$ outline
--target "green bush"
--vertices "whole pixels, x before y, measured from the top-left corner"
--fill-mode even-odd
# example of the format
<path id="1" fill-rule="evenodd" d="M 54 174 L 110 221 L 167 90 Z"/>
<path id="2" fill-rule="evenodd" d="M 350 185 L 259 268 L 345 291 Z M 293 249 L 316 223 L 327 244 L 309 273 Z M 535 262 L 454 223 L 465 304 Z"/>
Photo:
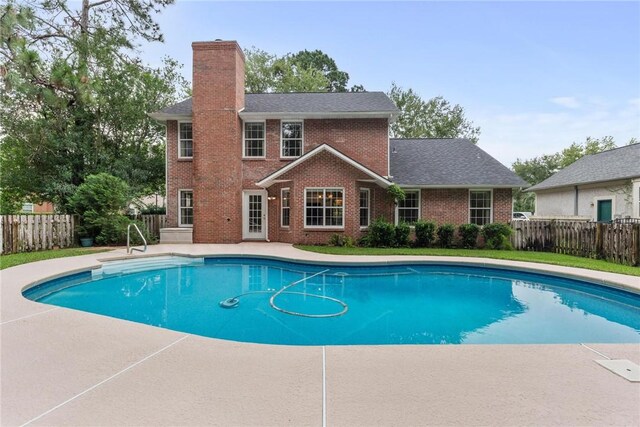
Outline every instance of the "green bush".
<path id="1" fill-rule="evenodd" d="M 435 223 L 427 221 L 420 220 L 415 223 L 416 246 L 421 247 L 428 247 L 432 245 L 435 239 L 435 233 L 436 227 Z"/>
<path id="2" fill-rule="evenodd" d="M 400 222 L 399 224 L 395 226 L 395 246 L 404 247 L 409 246 L 410 242 L 410 235 L 411 229 L 408 224 L 404 222 Z"/>
<path id="3" fill-rule="evenodd" d="M 451 248 L 453 245 L 453 240 L 455 231 L 455 227 L 450 224 L 444 224 L 438 227 L 437 232 L 438 240 L 440 247 L 445 248 Z"/>
<path id="4" fill-rule="evenodd" d="M 328 242 L 329 246 L 344 247 L 355 247 L 355 242 L 353 238 L 349 236 L 346 236 L 342 234 L 334 233 L 336 234 L 332 234 Z"/>
<path id="5" fill-rule="evenodd" d="M 140 213 L 146 215 L 162 215 L 166 214 L 166 207 L 154 206 L 148 206 L 142 209 L 141 209 Z"/>
<path id="6" fill-rule="evenodd" d="M 369 227 L 369 245 L 372 247 L 392 247 L 395 243 L 395 229 L 394 225 L 388 222 L 383 218 L 379 218 L 373 221 Z"/>
<path id="7" fill-rule="evenodd" d="M 70 200 L 70 206 L 73 212 L 80 216 L 80 224 L 78 228 L 79 237 L 94 237 L 96 244 L 120 244 L 126 242 L 126 228 L 131 221 L 121 213 L 126 209 L 129 198 L 129 185 L 119 178 L 103 173 L 91 175 L 86 178 L 84 183 L 79 186 Z"/>
<path id="8" fill-rule="evenodd" d="M 330 236 L 328 243 L 329 246 L 333 246 L 340 247 L 344 246 L 344 235 L 335 233 Z"/>
<path id="9" fill-rule="evenodd" d="M 467 248 L 476 248 L 477 244 L 477 239 L 480 232 L 480 227 L 475 224 L 464 224 L 459 226 L 458 231 L 460 238 L 462 247 Z"/>
<path id="10" fill-rule="evenodd" d="M 486 247 L 489 249 L 510 250 L 513 249 L 509 239 L 512 232 L 511 227 L 507 224 L 499 223 L 486 224 L 482 229 L 482 234 L 485 240 Z"/>

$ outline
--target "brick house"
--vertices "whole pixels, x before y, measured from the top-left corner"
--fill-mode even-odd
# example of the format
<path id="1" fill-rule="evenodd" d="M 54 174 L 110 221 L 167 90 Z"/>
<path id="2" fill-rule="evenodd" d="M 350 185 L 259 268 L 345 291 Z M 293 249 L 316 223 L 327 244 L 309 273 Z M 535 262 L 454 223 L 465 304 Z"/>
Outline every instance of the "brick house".
<path id="1" fill-rule="evenodd" d="M 508 169 L 469 141 L 461 139 L 432 139 L 412 140 L 390 139 L 388 128 L 399 112 L 392 101 L 382 92 L 345 93 L 288 93 L 244 94 L 245 65 L 243 52 L 235 41 L 193 42 L 193 97 L 154 113 L 152 117 L 167 124 L 167 228 L 162 231 L 161 242 L 230 243 L 253 240 L 299 243 L 326 243 L 334 232 L 359 238 L 373 219 L 384 215 L 388 220 L 413 222 L 420 217 L 440 223 L 485 223 L 510 220 L 512 207 L 512 188 L 527 185 Z M 395 205 L 386 191 L 393 182 L 405 189 L 407 199 Z"/>

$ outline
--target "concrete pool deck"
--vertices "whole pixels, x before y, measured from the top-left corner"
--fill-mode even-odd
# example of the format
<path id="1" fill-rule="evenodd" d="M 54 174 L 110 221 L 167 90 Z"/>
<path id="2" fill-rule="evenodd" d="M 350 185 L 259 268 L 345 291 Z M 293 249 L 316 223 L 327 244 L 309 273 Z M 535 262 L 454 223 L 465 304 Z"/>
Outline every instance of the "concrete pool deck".
<path id="1" fill-rule="evenodd" d="M 98 266 L 100 261 L 126 256 L 124 250 L 43 261 L 1 270 L 0 339 L 1 425 L 312 425 L 316 426 L 437 425 L 640 425 L 640 383 L 632 383 L 595 363 L 602 358 L 627 359 L 640 365 L 640 344 L 496 345 L 355 346 L 300 347 L 248 344 L 201 337 L 79 311 L 45 305 L 25 299 L 20 292 L 30 284 L 54 276 Z M 546 265 L 487 259 L 391 256 L 387 257 L 333 256 L 300 251 L 289 245 L 274 243 L 246 243 L 235 245 L 150 245 L 148 253 L 264 255 L 312 261 L 377 262 L 412 260 L 459 262 L 509 266 L 582 277 L 586 275 L 598 281 L 640 291 L 640 278 Z"/>

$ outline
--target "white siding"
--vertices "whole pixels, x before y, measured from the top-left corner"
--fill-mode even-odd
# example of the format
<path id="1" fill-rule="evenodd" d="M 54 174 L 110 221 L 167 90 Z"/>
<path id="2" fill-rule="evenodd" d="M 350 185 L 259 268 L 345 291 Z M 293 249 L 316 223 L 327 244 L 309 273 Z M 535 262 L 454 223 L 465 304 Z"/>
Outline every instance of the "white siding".
<path id="1" fill-rule="evenodd" d="M 612 199 L 613 218 L 621 217 L 634 216 L 633 189 L 631 181 L 617 181 L 607 183 L 578 186 L 578 212 L 576 216 L 596 219 L 597 200 Z M 536 192 L 536 207 L 535 216 L 542 217 L 559 217 L 574 216 L 575 191 L 574 187 L 562 187 L 564 188 Z"/>

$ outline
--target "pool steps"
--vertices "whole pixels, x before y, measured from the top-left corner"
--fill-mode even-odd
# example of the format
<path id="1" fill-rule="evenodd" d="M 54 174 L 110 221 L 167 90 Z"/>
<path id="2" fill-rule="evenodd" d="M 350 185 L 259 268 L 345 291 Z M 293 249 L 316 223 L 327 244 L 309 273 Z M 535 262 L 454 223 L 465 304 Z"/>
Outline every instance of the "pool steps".
<path id="1" fill-rule="evenodd" d="M 108 276 L 125 274 L 183 266 L 189 266 L 204 265 L 204 258 L 198 258 L 174 256 L 161 256 L 159 257 L 149 257 L 126 260 L 108 261 L 103 263 L 101 267 L 92 271 L 92 278 L 106 277 Z"/>

